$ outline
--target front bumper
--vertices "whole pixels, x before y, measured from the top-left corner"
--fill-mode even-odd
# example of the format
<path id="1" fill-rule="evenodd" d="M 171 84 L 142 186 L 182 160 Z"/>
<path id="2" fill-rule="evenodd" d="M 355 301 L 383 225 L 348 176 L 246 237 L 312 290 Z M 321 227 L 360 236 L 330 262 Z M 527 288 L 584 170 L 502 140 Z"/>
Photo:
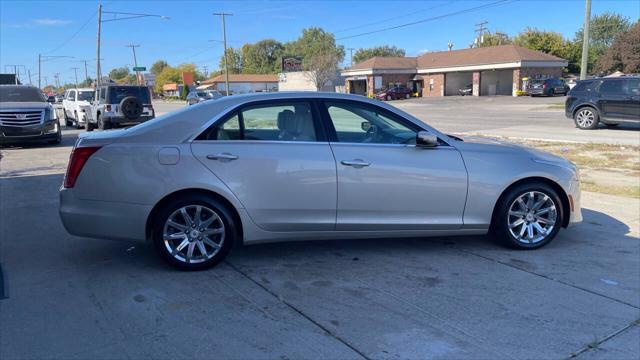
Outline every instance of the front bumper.
<path id="1" fill-rule="evenodd" d="M 570 211 L 569 224 L 567 225 L 571 226 L 579 223 L 583 220 L 582 216 L 581 207 L 581 197 L 580 180 L 571 180 L 567 194 L 569 198 Z"/>
<path id="2" fill-rule="evenodd" d="M 545 95 L 548 93 L 544 90 L 546 89 L 538 88 L 530 88 L 526 90 L 529 95 Z"/>
<path id="3" fill-rule="evenodd" d="M 51 121 L 33 126 L 18 127 L 10 126 L 0 126 L 0 143 L 4 144 L 8 144 L 54 140 L 58 138 L 60 130 L 57 121 Z"/>
<path id="4" fill-rule="evenodd" d="M 73 195 L 73 189 L 61 188 L 59 213 L 65 229 L 72 235 L 106 239 L 134 241 L 146 241 L 146 220 L 153 206 L 127 203 L 89 200 L 79 199 Z"/>

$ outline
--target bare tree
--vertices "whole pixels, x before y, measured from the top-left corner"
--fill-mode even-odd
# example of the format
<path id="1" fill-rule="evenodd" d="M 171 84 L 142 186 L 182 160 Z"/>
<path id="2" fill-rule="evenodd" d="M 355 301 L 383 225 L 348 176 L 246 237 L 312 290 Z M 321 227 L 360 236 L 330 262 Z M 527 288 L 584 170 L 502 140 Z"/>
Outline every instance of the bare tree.
<path id="1" fill-rule="evenodd" d="M 306 71 L 305 76 L 314 83 L 317 91 L 320 91 L 326 84 L 335 79 L 337 71 L 337 65 L 339 61 L 338 57 L 334 54 L 320 54 L 322 55 L 317 55 L 305 60 L 306 66 Z"/>

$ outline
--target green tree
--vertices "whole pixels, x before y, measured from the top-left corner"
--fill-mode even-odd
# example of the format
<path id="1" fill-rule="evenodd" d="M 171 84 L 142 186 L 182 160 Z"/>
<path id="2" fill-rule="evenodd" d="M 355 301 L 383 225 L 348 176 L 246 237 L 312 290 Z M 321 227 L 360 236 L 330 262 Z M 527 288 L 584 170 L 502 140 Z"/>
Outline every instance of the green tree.
<path id="1" fill-rule="evenodd" d="M 283 44 L 273 39 L 267 39 L 256 42 L 255 44 L 249 46 L 245 45 L 243 48 L 242 68 L 244 73 L 270 74 L 277 73 L 280 66 L 280 59 L 284 50 Z"/>
<path id="2" fill-rule="evenodd" d="M 589 42 L 588 67 L 588 73 L 591 73 L 600 56 L 602 56 L 613 43 L 618 34 L 628 31 L 631 27 L 631 25 L 628 18 L 621 15 L 607 12 L 591 17 L 590 21 Z M 570 61 L 574 68 L 579 72 L 580 68 L 582 52 L 583 32 L 583 27 L 574 36 Z"/>
<path id="3" fill-rule="evenodd" d="M 180 94 L 180 99 L 185 101 L 190 91 L 189 90 L 189 84 L 183 84 L 182 92 Z"/>
<path id="4" fill-rule="evenodd" d="M 595 70 L 599 72 L 608 73 L 619 71 L 627 73 L 636 73 L 640 72 L 640 22 L 636 22 L 636 24 L 628 30 L 618 34 L 612 44 L 597 60 L 595 64 Z"/>
<path id="5" fill-rule="evenodd" d="M 109 78 L 117 82 L 122 81 L 120 80 L 125 80 L 129 77 L 130 73 L 129 68 L 125 66 L 126 67 L 121 67 L 112 69 L 108 74 Z"/>
<path id="6" fill-rule="evenodd" d="M 354 64 L 359 63 L 366 60 L 377 56 L 382 57 L 404 57 L 406 53 L 404 49 L 399 48 L 395 46 L 387 45 L 383 45 L 370 48 L 360 48 L 354 53 L 353 60 Z"/>
<path id="7" fill-rule="evenodd" d="M 243 65 L 242 50 L 240 49 L 234 49 L 232 46 L 227 49 L 227 57 L 229 72 L 231 74 L 238 74 L 242 72 Z M 224 71 L 225 67 L 225 61 L 224 56 L 221 56 L 219 63 L 219 67 Z"/>
<path id="8" fill-rule="evenodd" d="M 156 92 L 161 93 L 163 85 L 173 83 L 179 83 L 182 81 L 181 74 L 180 70 L 177 69 L 170 66 L 167 66 L 157 75 L 155 88 Z"/>
<path id="9" fill-rule="evenodd" d="M 479 45 L 481 47 L 496 46 L 509 44 L 513 43 L 513 39 L 510 38 L 507 34 L 497 31 L 493 33 L 489 32 L 484 33 L 482 41 Z"/>
<path id="10" fill-rule="evenodd" d="M 154 62 L 150 69 L 150 72 L 157 76 L 158 75 L 162 72 L 163 69 L 169 66 L 167 62 L 163 60 L 156 60 L 158 61 Z"/>
<path id="11" fill-rule="evenodd" d="M 205 79 L 204 75 L 198 70 L 196 65 L 192 63 L 186 63 L 178 66 L 177 68 L 181 75 L 182 77 L 182 73 L 190 73 L 194 75 L 194 80 L 197 81 L 201 81 Z"/>

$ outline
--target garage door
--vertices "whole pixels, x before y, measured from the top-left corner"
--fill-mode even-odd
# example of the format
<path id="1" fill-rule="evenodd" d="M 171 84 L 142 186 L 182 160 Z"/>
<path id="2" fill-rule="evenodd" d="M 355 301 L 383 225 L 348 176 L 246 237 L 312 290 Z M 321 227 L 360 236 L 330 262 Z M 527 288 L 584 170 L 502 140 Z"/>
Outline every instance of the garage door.
<path id="1" fill-rule="evenodd" d="M 480 95 L 484 96 L 487 95 L 491 96 L 494 95 L 512 95 L 513 77 L 513 70 L 493 70 L 491 71 L 482 71 L 480 81 Z"/>
<path id="2" fill-rule="evenodd" d="M 454 72 L 452 73 L 445 73 L 445 96 L 455 95 L 459 95 L 458 90 L 472 84 L 473 80 L 473 72 Z"/>

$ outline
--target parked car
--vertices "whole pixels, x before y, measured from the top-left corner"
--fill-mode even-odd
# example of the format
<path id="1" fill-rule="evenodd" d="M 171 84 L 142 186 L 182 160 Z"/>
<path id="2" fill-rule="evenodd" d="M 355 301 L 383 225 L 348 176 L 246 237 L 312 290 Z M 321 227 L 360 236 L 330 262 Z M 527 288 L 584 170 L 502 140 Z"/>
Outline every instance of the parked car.
<path id="1" fill-rule="evenodd" d="M 186 101 L 188 105 L 192 105 L 201 102 L 209 100 L 215 100 L 223 96 L 218 91 L 212 90 L 207 90 L 205 91 L 198 91 L 190 92 L 187 96 Z"/>
<path id="2" fill-rule="evenodd" d="M 376 98 L 380 100 L 386 100 L 409 99 L 411 96 L 411 90 L 405 87 L 399 86 L 391 87 L 380 92 L 376 94 Z"/>
<path id="3" fill-rule="evenodd" d="M 461 96 L 465 96 L 472 95 L 473 93 L 473 88 L 472 84 L 469 84 L 464 87 L 459 89 L 459 93 Z"/>
<path id="4" fill-rule="evenodd" d="M 64 98 L 64 94 L 56 94 L 55 97 L 56 103 L 61 104 L 63 102 Z"/>
<path id="5" fill-rule="evenodd" d="M 138 124 L 154 118 L 155 114 L 151 101 L 151 95 L 148 87 L 127 85 L 105 84 L 97 88 L 96 93 L 96 97 L 92 104 L 91 111 L 91 116 L 88 121 L 86 127 L 87 131 L 92 131 L 97 128 L 103 130 L 119 126 L 125 126 Z"/>
<path id="6" fill-rule="evenodd" d="M 562 79 L 554 78 L 547 79 L 536 79 L 530 80 L 527 89 L 528 94 L 533 97 L 534 96 L 542 95 L 545 96 L 553 96 L 561 94 L 565 95 L 569 92 L 569 87 Z"/>
<path id="7" fill-rule="evenodd" d="M 82 88 L 80 89 L 70 89 L 65 91 L 63 102 L 63 110 L 65 122 L 65 126 L 74 126 L 78 128 L 86 127 L 87 119 L 91 112 L 91 103 L 94 99 L 94 90 L 90 88 Z"/>
<path id="8" fill-rule="evenodd" d="M 616 126 L 623 123 L 640 123 L 640 77 L 618 77 L 616 78 L 601 78 L 578 81 L 576 85 L 568 94 L 565 104 L 565 116 L 574 120 L 576 127 L 583 129 L 596 129 L 600 123 L 610 126 Z"/>
<path id="9" fill-rule="evenodd" d="M 46 97 L 46 101 L 51 104 L 55 104 L 56 100 L 55 101 L 55 96 L 53 95 L 47 95 Z"/>
<path id="10" fill-rule="evenodd" d="M 203 269 L 222 261 L 234 243 L 252 244 L 273 241 L 348 238 L 416 237 L 491 233 L 507 245 L 519 249 L 535 249 L 549 243 L 561 228 L 581 220 L 579 179 L 576 167 L 565 159 L 536 150 L 485 139 L 462 139 L 444 134 L 395 107 L 355 95 L 303 92 L 295 93 L 264 93 L 226 97 L 166 115 L 162 118 L 124 130 L 81 136 L 73 149 L 60 196 L 60 213 L 64 226 L 72 235 L 153 242 L 160 255 L 171 264 L 186 269 Z"/>
<path id="11" fill-rule="evenodd" d="M 46 101 L 45 97 L 37 87 L 24 85 L 0 85 L 0 144 L 13 144 L 37 141 L 45 141 L 51 144 L 57 144 L 61 142 L 61 128 L 55 111 L 52 105 Z"/>

